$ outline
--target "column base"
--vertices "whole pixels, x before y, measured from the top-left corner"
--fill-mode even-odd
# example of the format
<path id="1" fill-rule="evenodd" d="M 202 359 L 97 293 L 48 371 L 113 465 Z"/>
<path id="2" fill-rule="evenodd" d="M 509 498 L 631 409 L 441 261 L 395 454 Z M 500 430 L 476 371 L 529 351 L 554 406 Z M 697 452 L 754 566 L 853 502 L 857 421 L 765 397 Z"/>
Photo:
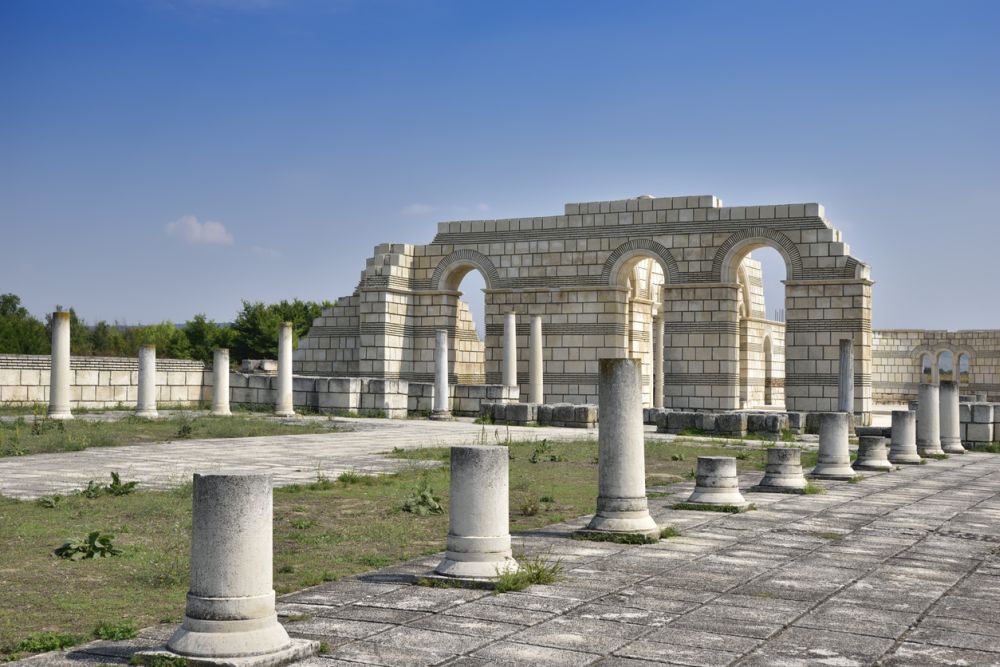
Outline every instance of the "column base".
<path id="1" fill-rule="evenodd" d="M 826 464 L 820 463 L 807 475 L 812 478 L 836 480 L 849 480 L 855 477 L 856 474 L 853 468 L 848 464 Z"/>
<path id="2" fill-rule="evenodd" d="M 946 442 L 942 441 L 941 448 L 944 453 L 953 454 L 964 454 L 966 451 L 962 445 L 960 441 Z"/>
<path id="3" fill-rule="evenodd" d="M 159 416 L 157 410 L 137 410 L 134 415 L 139 418 L 152 419 L 158 419 Z"/>
<path id="4" fill-rule="evenodd" d="M 132 659 L 134 664 L 150 665 L 163 664 L 168 659 L 173 659 L 178 661 L 185 660 L 192 665 L 203 665 L 215 667 L 278 667 L 302 660 L 318 654 L 320 646 L 319 641 L 293 638 L 288 646 L 280 650 L 265 654 L 255 656 L 235 657 L 215 657 L 191 656 L 177 653 L 165 647 L 136 653 Z"/>
<path id="5" fill-rule="evenodd" d="M 448 552 L 445 557 L 435 569 L 435 573 L 444 577 L 459 579 L 480 580 L 490 580 L 495 579 L 501 574 L 512 573 L 518 571 L 520 566 L 512 556 L 505 556 L 500 558 L 483 560 L 458 560 L 471 556 L 467 554 L 455 554 Z"/>
<path id="6" fill-rule="evenodd" d="M 451 421 L 455 419 L 450 411 L 445 410 L 443 411 L 433 411 L 429 417 L 429 419 L 437 421 Z"/>
<path id="7" fill-rule="evenodd" d="M 282 417 L 284 418 L 291 417 L 295 417 L 296 413 L 293 411 L 278 411 L 276 410 L 274 414 L 278 417 Z"/>
<path id="8" fill-rule="evenodd" d="M 229 410 L 221 411 L 217 411 L 213 410 L 208 414 L 215 417 L 227 417 L 232 416 L 232 412 Z"/>
<path id="9" fill-rule="evenodd" d="M 69 411 L 60 411 L 58 412 L 52 412 L 48 413 L 47 418 L 54 420 L 70 420 L 74 419 L 73 414 Z"/>
<path id="10" fill-rule="evenodd" d="M 895 456 L 891 455 L 887 458 L 891 464 L 898 465 L 920 465 L 922 461 L 921 457 L 915 452 L 911 454 L 900 454 Z"/>
<path id="11" fill-rule="evenodd" d="M 883 462 L 873 462 L 861 463 L 855 462 L 852 467 L 854 470 L 870 472 L 888 472 L 893 470 L 893 465 L 887 460 Z"/>
<path id="12" fill-rule="evenodd" d="M 946 453 L 939 444 L 936 448 L 926 447 L 922 447 L 918 446 L 918 456 L 925 458 L 934 457 L 938 457 L 942 456 Z"/>

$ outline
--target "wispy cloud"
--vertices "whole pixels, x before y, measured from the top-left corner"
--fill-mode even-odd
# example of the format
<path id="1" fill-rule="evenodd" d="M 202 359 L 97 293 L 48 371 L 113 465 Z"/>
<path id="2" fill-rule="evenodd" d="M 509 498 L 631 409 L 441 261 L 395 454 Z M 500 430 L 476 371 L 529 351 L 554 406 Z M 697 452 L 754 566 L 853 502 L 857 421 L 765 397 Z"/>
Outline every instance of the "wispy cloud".
<path id="1" fill-rule="evenodd" d="M 267 259 L 280 259 L 284 255 L 279 251 L 272 248 L 257 246 L 253 246 L 251 250 L 254 255 Z"/>
<path id="2" fill-rule="evenodd" d="M 400 211 L 400 215 L 408 216 L 425 215 L 436 210 L 434 206 L 418 203 L 413 203 L 403 207 Z"/>
<path id="3" fill-rule="evenodd" d="M 195 215 L 186 215 L 166 225 L 166 231 L 169 236 L 177 238 L 190 245 L 233 245 L 235 238 L 225 227 L 223 223 L 215 221 L 200 222 Z"/>

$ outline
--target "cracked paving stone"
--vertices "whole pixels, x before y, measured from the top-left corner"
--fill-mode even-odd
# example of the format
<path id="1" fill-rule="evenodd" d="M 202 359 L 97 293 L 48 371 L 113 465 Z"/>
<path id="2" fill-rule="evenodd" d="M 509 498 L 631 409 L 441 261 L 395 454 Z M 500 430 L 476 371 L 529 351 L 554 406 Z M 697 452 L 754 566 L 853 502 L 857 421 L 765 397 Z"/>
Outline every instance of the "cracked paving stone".
<path id="1" fill-rule="evenodd" d="M 626 623 L 584 618 L 573 618 L 559 617 L 520 631 L 507 639 L 510 641 L 528 644 L 608 654 L 629 641 L 645 633 L 649 629 L 645 626 Z"/>
<path id="2" fill-rule="evenodd" d="M 641 640 L 632 643 L 617 651 L 617 655 L 630 658 L 641 658 L 697 667 L 723 667 L 732 663 L 741 654 L 712 649 L 670 644 Z"/>
<path id="3" fill-rule="evenodd" d="M 517 643 L 509 641 L 502 641 L 486 646 L 471 656 L 490 660 L 505 664 L 511 663 L 519 665 L 528 665 L 540 667 L 576 667 L 593 663 L 602 656 L 598 654 L 549 647 Z"/>
<path id="4" fill-rule="evenodd" d="M 740 661 L 739 665 L 770 667 L 787 664 L 825 664 L 846 667 L 872 664 L 874 658 L 883 654 L 892 647 L 894 642 L 890 639 L 880 638 L 844 633 L 792 627 L 763 645 Z"/>
<path id="5" fill-rule="evenodd" d="M 979 666 L 994 666 L 998 664 L 997 654 L 950 647 L 904 642 L 891 654 L 885 657 L 879 662 L 882 667 L 911 667 L 915 665 L 926 666 L 960 666 L 964 667 Z"/>

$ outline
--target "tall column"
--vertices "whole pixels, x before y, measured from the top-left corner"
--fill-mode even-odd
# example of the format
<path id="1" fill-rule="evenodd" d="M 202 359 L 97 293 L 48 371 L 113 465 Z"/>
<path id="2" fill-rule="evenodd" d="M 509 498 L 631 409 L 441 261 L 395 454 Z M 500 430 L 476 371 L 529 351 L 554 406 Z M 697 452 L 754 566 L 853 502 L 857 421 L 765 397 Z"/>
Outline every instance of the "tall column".
<path id="1" fill-rule="evenodd" d="M 493 578 L 502 573 L 518 570 L 518 565 L 512 556 L 509 527 L 509 452 L 506 446 L 477 446 L 451 447 L 451 458 L 449 528 L 445 557 L 436 569 L 437 574 L 465 578 Z"/>
<path id="2" fill-rule="evenodd" d="M 504 331 L 504 348 L 502 381 L 504 386 L 517 386 L 517 356 L 516 333 L 516 314 L 512 311 L 505 314 Z"/>
<path id="3" fill-rule="evenodd" d="M 854 415 L 854 364 L 853 339 L 840 339 L 839 344 L 839 366 L 838 389 L 838 411 Z"/>
<path id="4" fill-rule="evenodd" d="M 921 457 L 926 457 L 945 454 L 941 447 L 940 426 L 939 389 L 937 385 L 930 383 L 920 383 L 918 390 L 918 403 L 916 419 L 916 442 L 918 453 Z"/>
<path id="5" fill-rule="evenodd" d="M 279 328 L 277 389 L 275 415 L 286 417 L 294 416 L 292 365 L 292 322 L 283 322 Z"/>
<path id="6" fill-rule="evenodd" d="M 229 374 L 230 370 L 229 355 L 229 349 L 214 349 L 213 360 L 213 393 L 211 415 L 216 416 L 231 416 L 230 403 Z"/>
<path id="7" fill-rule="evenodd" d="M 664 343 L 663 339 L 664 327 L 662 316 L 657 316 L 653 318 L 653 333 L 652 337 L 653 345 L 653 408 L 664 408 L 663 390 L 664 386 L 664 366 L 663 361 Z"/>
<path id="8" fill-rule="evenodd" d="M 142 345 L 139 350 L 138 367 L 138 381 L 136 417 L 154 419 L 158 418 L 157 405 L 156 359 L 156 345 Z"/>
<path id="9" fill-rule="evenodd" d="M 848 480 L 854 477 L 855 473 L 851 465 L 849 450 L 849 415 L 843 412 L 820 413 L 819 422 L 819 447 L 817 464 L 811 472 L 810 476 L 819 478 Z"/>
<path id="10" fill-rule="evenodd" d="M 449 378 L 448 374 L 449 358 L 448 350 L 449 342 L 447 329 L 436 329 L 435 364 L 435 380 L 432 419 L 444 420 L 452 418 L 449 404 Z"/>
<path id="11" fill-rule="evenodd" d="M 644 438 L 642 415 L 641 362 L 637 359 L 600 359 L 599 364 L 599 471 L 599 491 L 596 514 L 581 535 L 586 537 L 588 533 L 628 533 L 655 539 L 659 537 L 659 529 L 649 513 L 645 489 Z"/>
<path id="12" fill-rule="evenodd" d="M 536 404 L 544 403 L 543 333 L 541 316 L 536 315 L 531 317 L 530 340 L 529 381 L 529 402 Z"/>
<path id="13" fill-rule="evenodd" d="M 282 664 L 295 658 L 316 654 L 319 642 L 292 640 L 277 619 L 272 578 L 272 480 L 270 474 L 242 474 L 195 474 L 193 480 L 193 502 L 190 583 L 183 623 L 167 642 L 167 649 L 180 655 L 198 658 L 242 658 L 249 664 Z M 263 661 L 264 656 L 274 659 Z"/>
<path id="14" fill-rule="evenodd" d="M 71 412 L 70 321 L 70 313 L 65 311 L 55 311 L 52 317 L 52 328 L 49 401 L 48 418 L 62 420 L 74 419 Z"/>
<path id="15" fill-rule="evenodd" d="M 942 450 L 946 453 L 963 454 L 965 450 L 961 443 L 960 412 L 960 400 L 958 383 L 953 381 L 941 381 L 939 385 L 939 407 L 940 441 Z"/>

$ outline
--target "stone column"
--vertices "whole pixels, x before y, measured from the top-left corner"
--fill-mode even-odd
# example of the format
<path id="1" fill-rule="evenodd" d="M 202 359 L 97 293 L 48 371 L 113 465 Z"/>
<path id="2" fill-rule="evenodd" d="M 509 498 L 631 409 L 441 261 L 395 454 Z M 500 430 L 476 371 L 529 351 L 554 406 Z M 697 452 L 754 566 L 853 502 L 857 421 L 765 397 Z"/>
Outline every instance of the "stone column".
<path id="1" fill-rule="evenodd" d="M 653 334 L 652 338 L 653 344 L 653 408 L 664 408 L 664 403 L 663 393 L 664 387 L 664 364 L 663 360 L 664 344 L 664 324 L 661 316 L 656 316 L 653 320 Z"/>
<path id="2" fill-rule="evenodd" d="M 888 455 L 889 461 L 894 464 L 921 464 L 921 459 L 916 448 L 916 413 L 908 410 L 897 410 L 892 412 L 890 451 Z"/>
<path id="3" fill-rule="evenodd" d="M 504 329 L 504 337 L 503 342 L 504 348 L 502 381 L 504 386 L 518 386 L 517 377 L 517 355 L 516 332 L 516 314 L 512 311 L 505 314 Z"/>
<path id="4" fill-rule="evenodd" d="M 889 471 L 893 469 L 887 457 L 884 436 L 876 436 L 864 435 L 859 437 L 859 443 L 856 460 L 853 465 L 854 470 L 879 471 Z"/>
<path id="5" fill-rule="evenodd" d="M 278 353 L 278 370 L 275 415 L 285 417 L 294 416 L 292 364 L 292 322 L 283 322 L 279 330 Z"/>
<path id="6" fill-rule="evenodd" d="M 838 411 L 854 414 L 854 364 L 853 339 L 841 339 L 839 343 L 839 365 L 838 388 Z"/>
<path id="7" fill-rule="evenodd" d="M 73 419 L 71 411 L 71 390 L 70 313 L 66 311 L 55 311 L 52 316 L 52 328 L 49 399 L 48 415 L 50 419 L 66 420 Z"/>
<path id="8" fill-rule="evenodd" d="M 506 447 L 477 445 L 451 447 L 451 464 L 449 514 L 449 529 L 445 557 L 435 570 L 440 575 L 464 578 L 493 578 L 502 573 L 517 570 L 518 565 L 512 556 L 509 528 L 509 451 Z"/>
<path id="9" fill-rule="evenodd" d="M 939 390 L 937 385 L 930 383 L 920 383 L 918 391 L 918 402 L 916 418 L 916 443 L 918 454 L 924 457 L 945 454 L 941 447 L 940 434 L 940 421 Z"/>
<path id="10" fill-rule="evenodd" d="M 585 538 L 588 533 L 629 533 L 654 539 L 659 537 L 659 529 L 649 513 L 645 489 L 644 438 L 642 419 L 641 363 L 639 359 L 600 359 L 599 364 L 599 471 L 599 491 L 596 514 L 581 535 Z"/>
<path id="11" fill-rule="evenodd" d="M 156 359 L 156 345 L 142 345 L 139 350 L 138 365 L 138 380 L 136 416 L 145 418 L 154 419 L 158 418 L 157 404 Z"/>
<path id="12" fill-rule="evenodd" d="M 449 403 L 449 377 L 448 373 L 449 359 L 449 347 L 448 332 L 445 328 L 436 330 L 435 363 L 435 380 L 432 419 L 439 420 L 447 420 L 452 418 Z"/>
<path id="13" fill-rule="evenodd" d="M 536 315 L 531 317 L 530 342 L 529 378 L 529 402 L 536 404 L 544 403 L 543 341 L 542 324 L 541 316 Z"/>
<path id="14" fill-rule="evenodd" d="M 851 479 L 855 473 L 851 466 L 848 437 L 849 425 L 849 415 L 843 412 L 820 413 L 819 422 L 819 447 L 817 464 L 809 476 L 827 479 Z"/>
<path id="15" fill-rule="evenodd" d="M 767 449 L 767 455 L 765 473 L 758 486 L 752 488 L 751 491 L 770 492 L 799 492 L 805 489 L 807 483 L 801 467 L 801 450 L 797 448 L 783 448 L 776 447 Z"/>
<path id="16" fill-rule="evenodd" d="M 696 486 L 686 502 L 690 503 L 717 506 L 730 506 L 742 509 L 746 508 L 748 504 L 739 489 L 736 461 L 735 457 L 713 456 L 699 456 L 697 460 L 696 477 Z"/>
<path id="17" fill-rule="evenodd" d="M 939 407 L 940 443 L 942 450 L 946 453 L 963 454 L 965 450 L 961 443 L 961 428 L 959 412 L 960 397 L 958 384 L 953 381 L 941 381 L 939 385 Z"/>
<path id="18" fill-rule="evenodd" d="M 230 403 L 229 374 L 230 370 L 229 355 L 229 349 L 215 349 L 213 356 L 213 393 L 211 415 L 216 416 L 231 416 Z"/>
<path id="19" fill-rule="evenodd" d="M 190 584 L 183 623 L 167 643 L 167 648 L 177 654 L 198 658 L 228 658 L 262 656 L 284 658 L 283 662 L 314 653 L 319 649 L 316 642 L 292 641 L 277 619 L 272 578 L 272 483 L 271 474 L 194 474 Z M 262 664 L 258 659 L 248 664 Z"/>

